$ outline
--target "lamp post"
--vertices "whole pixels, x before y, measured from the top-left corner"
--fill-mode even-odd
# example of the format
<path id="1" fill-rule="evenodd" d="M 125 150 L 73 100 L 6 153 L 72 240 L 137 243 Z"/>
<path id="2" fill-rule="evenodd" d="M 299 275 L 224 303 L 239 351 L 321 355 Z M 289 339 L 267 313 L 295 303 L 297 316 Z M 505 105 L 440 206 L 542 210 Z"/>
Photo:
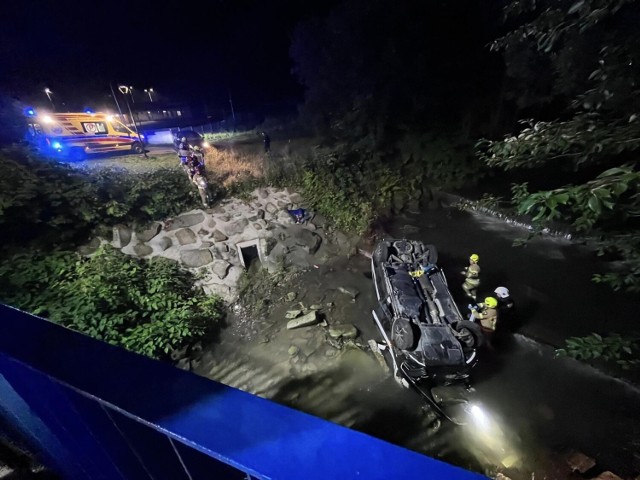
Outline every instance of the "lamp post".
<path id="1" fill-rule="evenodd" d="M 119 90 L 124 96 L 134 128 L 139 140 L 141 146 L 142 146 L 144 157 L 148 158 L 144 144 L 142 140 L 134 117 L 126 94 L 131 94 L 132 87 L 122 85 L 118 87 Z"/>
<path id="2" fill-rule="evenodd" d="M 55 106 L 52 99 L 51 94 L 53 93 L 49 88 L 45 88 L 44 91 L 44 92 L 47 96 L 49 101 L 51 104 L 53 110 L 55 111 Z"/>
<path id="3" fill-rule="evenodd" d="M 132 86 L 128 86 L 128 93 L 129 93 L 131 97 L 132 103 L 136 103 L 135 102 L 133 95 L 133 88 Z"/>
<path id="4" fill-rule="evenodd" d="M 153 88 L 148 88 L 150 89 L 144 89 L 144 92 L 148 94 L 151 103 L 152 102 L 153 102 L 152 96 L 153 90 Z"/>

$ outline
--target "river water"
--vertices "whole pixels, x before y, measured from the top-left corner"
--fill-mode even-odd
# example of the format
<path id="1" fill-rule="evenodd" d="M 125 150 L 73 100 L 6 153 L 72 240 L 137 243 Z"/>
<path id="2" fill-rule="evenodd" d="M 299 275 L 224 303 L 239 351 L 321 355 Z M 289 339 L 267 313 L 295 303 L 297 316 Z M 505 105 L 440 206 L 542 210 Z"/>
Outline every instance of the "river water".
<path id="1" fill-rule="evenodd" d="M 618 294 L 589 280 L 598 261 L 594 255 L 564 239 L 537 238 L 524 247 L 512 247 L 513 240 L 526 236 L 527 230 L 487 216 L 446 208 L 400 215 L 384 227 L 391 236 L 417 239 L 438 246 L 439 263 L 447 276 L 451 291 L 465 313 L 460 273 L 471 253 L 478 253 L 482 270 L 481 298 L 500 285 L 508 286 L 517 304 L 517 314 L 494 351 L 484 356 L 474 373 L 472 399 L 475 410 L 468 425 L 461 427 L 440 421 L 415 392 L 403 388 L 386 375 L 366 347 L 366 340 L 378 337 L 370 315 L 375 302 L 369 259 L 359 256 L 339 259 L 298 276 L 294 282 L 298 302 L 327 304 L 326 318 L 330 324 L 351 322 L 360 332 L 358 342 L 364 348 L 326 349 L 318 330 L 285 330 L 282 319 L 290 306 L 281 300 L 282 292 L 276 293 L 268 318 L 246 322 L 232 316 L 218 343 L 208 350 L 197 373 L 471 470 L 490 474 L 501 470 L 515 480 L 537 478 L 568 478 L 562 456 L 577 450 L 597 459 L 599 469 L 609 469 L 626 478 L 640 472 L 640 390 L 629 382 L 612 378 L 578 361 L 555 357 L 553 347 L 569 336 L 627 331 L 635 326 L 640 301 L 633 296 Z M 339 285 L 360 291 L 355 301 L 336 290 Z M 291 356 L 292 345 L 300 352 Z"/>

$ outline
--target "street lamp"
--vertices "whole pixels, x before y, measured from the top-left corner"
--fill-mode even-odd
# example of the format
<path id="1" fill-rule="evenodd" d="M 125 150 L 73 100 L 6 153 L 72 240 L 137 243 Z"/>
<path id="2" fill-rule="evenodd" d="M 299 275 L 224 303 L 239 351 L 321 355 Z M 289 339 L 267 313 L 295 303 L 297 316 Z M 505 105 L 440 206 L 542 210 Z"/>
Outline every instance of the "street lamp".
<path id="1" fill-rule="evenodd" d="M 128 91 L 131 97 L 132 103 L 136 103 L 135 102 L 133 95 L 133 88 L 134 87 L 130 86 L 128 87 Z"/>
<path id="2" fill-rule="evenodd" d="M 124 95 L 125 101 L 127 105 L 133 125 L 141 145 L 143 149 L 144 158 L 148 158 L 145 148 L 139 133 L 138 128 L 129 103 L 128 101 L 127 94 L 130 94 L 133 87 L 121 85 L 118 88 L 120 92 Z"/>
<path id="3" fill-rule="evenodd" d="M 153 90 L 153 88 L 148 88 L 150 89 L 144 89 L 144 92 L 147 93 L 150 99 L 150 102 L 153 102 L 152 96 Z"/>
<path id="4" fill-rule="evenodd" d="M 45 88 L 44 91 L 48 98 L 53 110 L 55 110 L 55 106 L 52 99 L 51 94 L 53 93 L 49 88 Z"/>

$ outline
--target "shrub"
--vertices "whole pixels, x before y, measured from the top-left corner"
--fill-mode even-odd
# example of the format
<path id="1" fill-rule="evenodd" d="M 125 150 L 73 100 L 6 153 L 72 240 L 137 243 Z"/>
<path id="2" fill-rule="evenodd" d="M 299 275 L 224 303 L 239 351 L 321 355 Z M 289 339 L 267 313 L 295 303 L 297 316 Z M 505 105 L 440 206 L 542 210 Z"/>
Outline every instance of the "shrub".
<path id="1" fill-rule="evenodd" d="M 216 325 L 222 316 L 222 301 L 217 297 L 205 295 L 202 290 L 194 287 L 194 277 L 175 262 L 162 258 L 142 260 L 127 256 L 110 247 L 101 247 L 92 257 L 82 258 L 74 253 L 59 251 L 48 253 L 32 252 L 15 255 L 0 265 L 0 293 L 2 301 L 112 344 L 155 358 L 161 357 L 199 338 Z"/>

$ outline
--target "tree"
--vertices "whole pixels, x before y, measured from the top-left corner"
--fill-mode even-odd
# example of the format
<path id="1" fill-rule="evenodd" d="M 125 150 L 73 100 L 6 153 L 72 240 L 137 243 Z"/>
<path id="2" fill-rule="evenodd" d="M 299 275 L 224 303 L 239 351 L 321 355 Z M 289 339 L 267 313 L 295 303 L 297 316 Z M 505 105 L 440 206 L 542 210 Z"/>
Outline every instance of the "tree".
<path id="1" fill-rule="evenodd" d="M 615 289 L 640 291 L 640 175 L 636 156 L 640 147 L 640 32 L 640 2 L 633 0 L 526 1 L 514 0 L 505 9 L 506 20 L 519 22 L 508 33 L 491 44 L 491 49 L 503 53 L 509 74 L 516 76 L 520 73 L 532 71 L 532 66 L 547 66 L 546 70 L 529 79 L 522 94 L 537 107 L 542 116 L 554 113 L 555 118 L 522 119 L 520 130 L 500 140 L 484 140 L 478 143 L 478 154 L 487 164 L 505 169 L 543 169 L 551 179 L 577 178 L 581 180 L 572 182 L 531 191 L 527 183 L 513 187 L 513 199 L 519 213 L 530 215 L 539 223 L 555 220 L 567 222 L 579 232 L 596 240 L 602 254 L 608 253 L 623 262 L 623 268 L 613 273 L 595 276 L 594 280 L 608 283 Z M 517 55 L 527 51 L 526 62 Z M 536 82 L 541 79 L 545 88 L 536 87 Z"/>

